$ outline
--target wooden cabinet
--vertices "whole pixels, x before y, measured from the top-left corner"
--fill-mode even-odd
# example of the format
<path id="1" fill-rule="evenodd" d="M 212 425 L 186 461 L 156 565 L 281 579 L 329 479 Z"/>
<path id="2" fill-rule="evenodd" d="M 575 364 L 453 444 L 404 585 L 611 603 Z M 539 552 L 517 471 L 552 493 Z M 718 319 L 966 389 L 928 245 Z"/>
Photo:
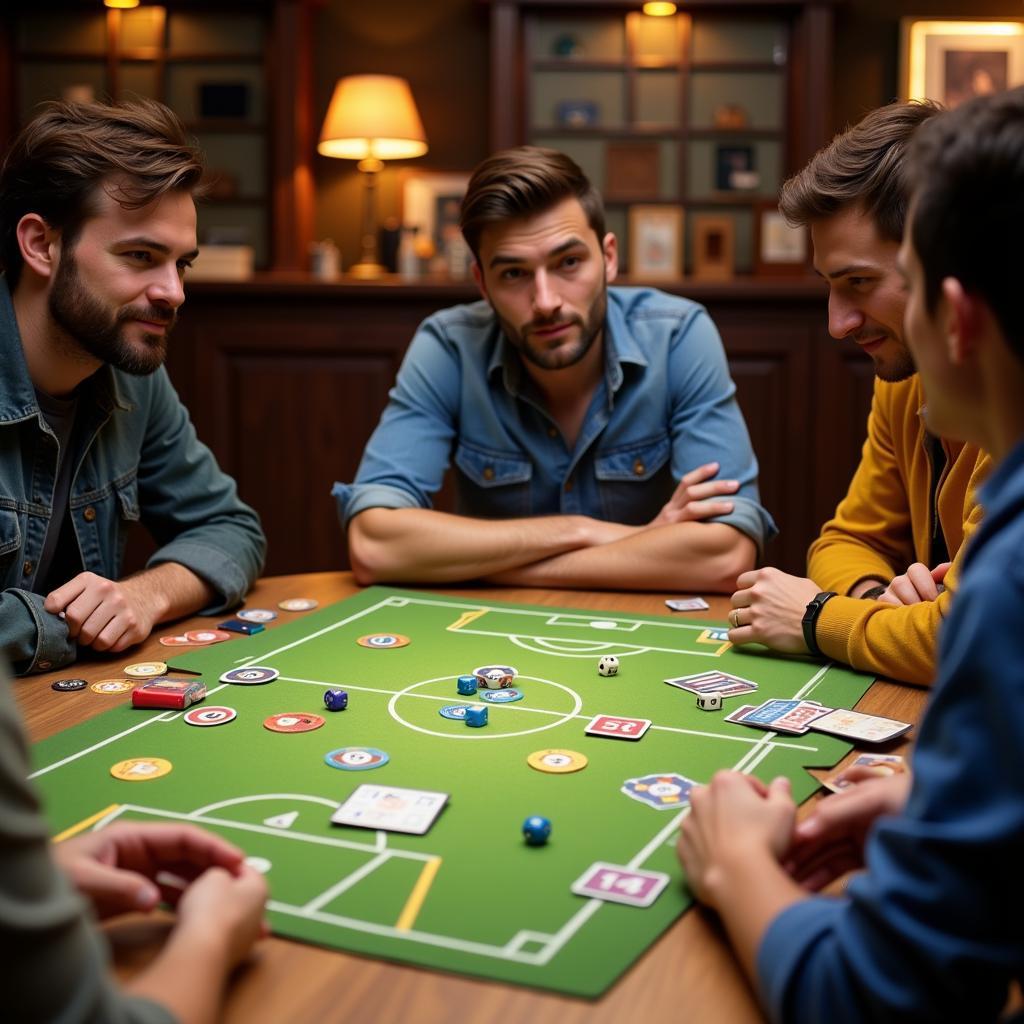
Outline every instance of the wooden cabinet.
<path id="1" fill-rule="evenodd" d="M 238 482 L 243 498 L 260 511 L 269 540 L 268 573 L 286 573 L 346 566 L 344 543 L 330 490 L 333 481 L 353 479 L 364 445 L 377 422 L 404 352 L 419 322 L 433 311 L 477 297 L 469 284 L 325 284 L 298 276 L 269 275 L 252 282 L 233 284 L 194 283 L 171 346 L 170 373 L 195 421 L 199 434 Z M 872 366 L 855 348 L 832 341 L 825 331 L 825 287 L 814 281 L 749 281 L 741 285 L 688 285 L 684 294 L 705 304 L 722 333 L 739 399 L 760 464 L 762 499 L 782 530 L 767 555 L 770 562 L 802 575 L 806 547 L 847 486 L 863 441 Z M 438 507 L 451 507 L 443 491 Z"/>

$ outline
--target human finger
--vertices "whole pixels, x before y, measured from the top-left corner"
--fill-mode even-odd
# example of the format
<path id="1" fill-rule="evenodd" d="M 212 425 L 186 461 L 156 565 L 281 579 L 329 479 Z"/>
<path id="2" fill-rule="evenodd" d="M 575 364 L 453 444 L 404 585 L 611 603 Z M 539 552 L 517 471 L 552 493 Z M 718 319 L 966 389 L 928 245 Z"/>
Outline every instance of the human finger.
<path id="1" fill-rule="evenodd" d="M 718 472 L 720 465 L 717 461 L 704 464 L 689 471 L 682 476 L 680 483 L 688 487 L 698 484 L 712 477 Z"/>
<path id="2" fill-rule="evenodd" d="M 69 581 L 50 592 L 44 600 L 44 609 L 52 614 L 62 611 L 87 588 L 91 579 L 96 579 L 95 574 L 89 573 L 79 573 Z"/>
<path id="3" fill-rule="evenodd" d="M 921 600 L 931 601 L 938 597 L 938 591 L 930 569 L 922 563 L 914 563 L 907 569 L 907 577 Z"/>
<path id="4" fill-rule="evenodd" d="M 937 586 L 942 584 L 951 566 L 951 562 L 947 561 L 939 564 L 931 569 L 931 575 L 933 580 Z"/>

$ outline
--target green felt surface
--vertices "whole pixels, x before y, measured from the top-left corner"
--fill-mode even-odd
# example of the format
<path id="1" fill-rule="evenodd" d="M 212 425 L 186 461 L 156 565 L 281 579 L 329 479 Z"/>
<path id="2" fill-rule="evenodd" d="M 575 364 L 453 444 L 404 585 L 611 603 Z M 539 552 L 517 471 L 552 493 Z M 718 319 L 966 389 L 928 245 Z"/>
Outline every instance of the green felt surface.
<path id="1" fill-rule="evenodd" d="M 871 679 L 835 666 L 736 651 L 721 643 L 701 641 L 707 622 L 467 601 L 372 587 L 347 601 L 286 620 L 274 630 L 174 656 L 172 667 L 202 672 L 210 692 L 205 703 L 237 708 L 236 721 L 213 728 L 190 727 L 174 712 L 134 710 L 123 696 L 115 709 L 36 745 L 35 776 L 56 834 L 116 804 L 98 826 L 120 817 L 198 821 L 270 863 L 270 918 L 276 934 L 355 952 L 591 997 L 601 994 L 691 902 L 673 849 L 680 809 L 653 809 L 619 791 L 626 779 L 673 772 L 703 783 L 719 768 L 734 768 L 766 779 L 787 774 L 800 801 L 817 787 L 804 768 L 833 765 L 850 746 L 825 734 L 781 735 L 726 723 L 722 717 L 741 704 L 804 695 L 829 705 L 852 707 Z M 423 837 L 331 825 L 332 809 L 364 782 L 449 792 L 449 804 Z M 639 909 L 573 895 L 571 884 L 596 860 L 669 873 L 672 881 L 652 907 Z M 523 701 L 489 707 L 490 725 L 480 730 L 439 716 L 440 706 L 471 701 L 456 694 L 456 677 L 484 664 L 514 665 Z M 727 699 L 721 712 L 700 711 L 693 695 L 662 683 L 664 678 L 718 669 L 759 682 L 758 693 Z M 654 726 L 637 742 L 586 736 L 584 727 L 597 713 L 653 719 Z M 325 765 L 324 754 L 340 746 L 373 746 L 389 752 L 390 763 L 371 772 L 346 772 Z M 575 774 L 542 774 L 526 764 L 531 751 L 561 747 L 586 754 L 590 764 Z M 170 775 L 144 782 L 124 782 L 109 776 L 110 765 L 130 757 L 163 757 L 174 763 Z M 327 724 L 314 732 L 281 735 L 262 728 L 264 717 L 277 712 L 321 712 Z M 282 677 L 264 686 L 219 685 L 220 673 L 247 663 L 275 667 Z M 537 849 L 523 844 L 520 824 L 530 814 L 543 814 L 554 823 L 550 843 Z M 392 632 L 409 636 L 410 645 L 381 651 L 358 646 L 357 636 Z M 349 710 L 325 712 L 321 697 L 327 685 L 349 690 Z M 622 664 L 618 676 L 604 679 L 595 668 L 602 654 L 616 654 Z M 426 896 L 413 919 L 408 905 L 420 879 Z M 286 827 L 265 824 L 267 818 L 298 813 Z M 442 859 L 429 886 L 434 858 Z"/>

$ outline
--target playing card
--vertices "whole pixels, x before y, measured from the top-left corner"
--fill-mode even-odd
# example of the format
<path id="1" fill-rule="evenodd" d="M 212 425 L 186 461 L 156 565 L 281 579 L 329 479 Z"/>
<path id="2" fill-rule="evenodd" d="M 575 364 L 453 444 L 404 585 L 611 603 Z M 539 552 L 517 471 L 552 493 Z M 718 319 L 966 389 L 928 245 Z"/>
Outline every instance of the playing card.
<path id="1" fill-rule="evenodd" d="M 907 771 L 903 756 L 875 753 L 859 754 L 852 763 L 840 770 L 831 772 L 820 781 L 823 786 L 833 792 L 840 792 L 855 783 L 842 777 L 849 769 L 854 767 L 868 770 L 880 776 L 906 773 Z"/>
<path id="2" fill-rule="evenodd" d="M 664 679 L 665 683 L 696 694 L 716 693 L 724 697 L 738 695 L 758 690 L 758 684 L 744 678 L 713 670 L 708 672 L 687 676 Z"/>
<path id="3" fill-rule="evenodd" d="M 911 728 L 912 724 L 844 709 L 836 709 L 812 722 L 811 726 L 814 730 L 871 743 L 882 743 L 902 735 Z"/>
<path id="4" fill-rule="evenodd" d="M 664 604 L 672 610 L 678 612 L 704 610 L 708 610 L 710 606 L 702 597 L 694 597 L 693 598 L 677 599 L 667 599 Z"/>

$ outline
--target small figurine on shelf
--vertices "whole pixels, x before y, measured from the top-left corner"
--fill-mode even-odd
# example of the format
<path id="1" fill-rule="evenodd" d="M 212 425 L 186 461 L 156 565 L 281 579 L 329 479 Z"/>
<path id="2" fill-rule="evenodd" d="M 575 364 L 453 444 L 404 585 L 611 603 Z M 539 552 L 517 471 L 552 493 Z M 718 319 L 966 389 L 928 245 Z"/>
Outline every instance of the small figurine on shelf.
<path id="1" fill-rule="evenodd" d="M 748 117 L 744 107 L 734 103 L 726 103 L 717 107 L 714 112 L 714 128 L 724 130 L 739 130 L 748 127 Z"/>
<path id="2" fill-rule="evenodd" d="M 563 33 L 554 40 L 552 48 L 555 56 L 573 58 L 583 56 L 583 49 L 578 39 L 574 36 L 567 33 Z"/>
<path id="3" fill-rule="evenodd" d="M 332 239 L 326 239 L 320 242 L 310 243 L 310 263 L 312 275 L 321 280 L 336 280 L 340 274 L 341 262 L 340 250 Z"/>

